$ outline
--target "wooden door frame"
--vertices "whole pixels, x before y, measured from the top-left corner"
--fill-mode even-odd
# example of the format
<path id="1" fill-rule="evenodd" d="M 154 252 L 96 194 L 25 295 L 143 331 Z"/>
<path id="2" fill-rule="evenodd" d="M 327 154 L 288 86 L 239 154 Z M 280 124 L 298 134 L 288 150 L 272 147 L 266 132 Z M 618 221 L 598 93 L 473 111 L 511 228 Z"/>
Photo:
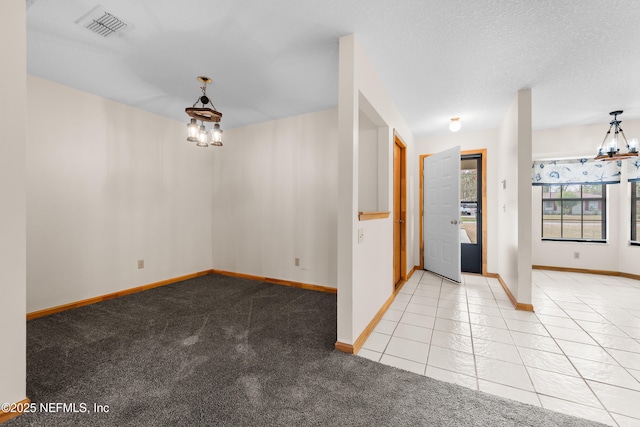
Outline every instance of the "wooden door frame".
<path id="1" fill-rule="evenodd" d="M 482 200 L 482 275 L 487 275 L 487 214 L 486 191 L 486 149 L 479 149 L 477 150 L 465 150 L 461 151 L 461 156 L 466 155 L 481 155 L 482 173 L 482 182 L 481 194 Z M 420 269 L 424 269 L 424 232 L 423 228 L 424 204 L 424 159 L 432 154 L 421 154 L 419 157 L 419 167 L 420 189 L 419 201 L 420 219 Z"/>
<path id="2" fill-rule="evenodd" d="M 406 216 L 406 206 L 407 202 L 406 181 L 407 172 L 406 163 L 406 145 L 399 135 L 394 130 L 394 155 L 395 153 L 395 145 L 399 146 L 400 152 L 400 226 L 400 266 L 397 267 L 400 269 L 400 281 L 393 284 L 395 290 L 403 283 L 407 281 L 407 263 L 406 259 L 407 255 Z M 393 279 L 394 283 L 397 275 L 395 269 L 396 250 L 395 245 L 395 235 L 393 239 L 394 251 L 394 270 Z M 394 209 L 395 207 L 395 182 L 394 184 Z M 395 170 L 393 176 L 395 181 Z M 395 166 L 395 158 L 394 163 Z"/>

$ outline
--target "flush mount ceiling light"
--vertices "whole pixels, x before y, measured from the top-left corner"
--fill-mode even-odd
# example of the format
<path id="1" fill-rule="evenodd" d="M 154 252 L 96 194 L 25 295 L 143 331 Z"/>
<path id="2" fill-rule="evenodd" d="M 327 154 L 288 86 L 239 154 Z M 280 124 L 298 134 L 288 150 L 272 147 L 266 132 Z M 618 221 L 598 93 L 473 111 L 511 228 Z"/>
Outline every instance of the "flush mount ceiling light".
<path id="1" fill-rule="evenodd" d="M 598 152 L 595 158 L 597 160 L 606 160 L 623 159 L 629 157 L 638 156 L 638 139 L 636 138 L 627 139 L 620 125 L 621 121 L 617 119 L 617 116 L 623 114 L 622 109 L 608 113 L 615 118 L 613 118 L 602 142 L 598 148 Z M 627 153 L 620 153 L 620 149 L 619 144 L 623 141 L 627 148 Z M 614 129 L 614 133 L 612 134 L 612 128 Z M 622 141 L 618 138 L 622 136 Z"/>
<path id="2" fill-rule="evenodd" d="M 461 122 L 459 117 L 454 117 L 449 120 L 451 120 L 449 124 L 449 130 L 452 132 L 456 132 L 460 130 L 461 128 Z"/>
<path id="3" fill-rule="evenodd" d="M 190 121 L 187 125 L 187 141 L 191 142 L 195 142 L 198 147 L 218 146 L 223 146 L 222 141 L 222 131 L 219 123 L 222 117 L 222 113 L 218 112 L 206 93 L 206 86 L 213 81 L 208 77 L 202 76 L 198 76 L 198 80 L 204 85 L 201 86 L 202 94 L 191 107 L 185 108 L 185 112 L 191 117 Z M 208 131 L 204 126 L 204 122 L 214 122 L 215 124 L 212 130 Z M 201 107 L 196 107 L 197 103 L 201 103 Z M 197 124 L 200 120 L 200 125 Z M 207 105 L 212 107 L 211 109 Z"/>

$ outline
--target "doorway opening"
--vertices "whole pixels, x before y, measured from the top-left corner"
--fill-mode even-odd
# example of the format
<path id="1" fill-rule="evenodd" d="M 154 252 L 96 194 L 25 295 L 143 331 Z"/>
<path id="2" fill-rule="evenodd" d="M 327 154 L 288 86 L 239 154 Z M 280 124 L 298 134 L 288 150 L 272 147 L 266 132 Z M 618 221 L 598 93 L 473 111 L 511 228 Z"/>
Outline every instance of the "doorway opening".
<path id="1" fill-rule="evenodd" d="M 461 156 L 460 185 L 460 224 L 461 246 L 461 271 L 471 273 L 482 274 L 483 257 L 482 250 L 483 237 L 482 232 L 482 220 L 483 214 L 482 193 L 482 154 L 467 154 Z"/>
<path id="2" fill-rule="evenodd" d="M 477 198 L 476 213 L 474 220 L 470 220 L 469 215 L 462 211 L 464 198 L 461 190 L 461 203 L 460 210 L 461 230 L 466 227 L 465 222 L 468 223 L 469 231 L 464 230 L 468 235 L 473 228 L 476 234 L 475 241 L 478 243 L 469 245 L 466 250 L 473 249 L 477 252 L 473 256 L 477 257 L 479 252 L 480 265 L 480 269 L 474 268 L 479 274 L 487 275 L 487 220 L 486 197 L 486 149 L 480 149 L 478 150 L 465 150 L 461 151 L 461 175 L 467 158 L 476 158 L 478 169 L 476 169 L 477 183 L 477 196 L 471 198 Z M 424 253 L 425 249 L 424 236 L 425 231 L 423 226 L 424 218 L 424 205 L 425 207 L 424 192 L 425 185 L 424 178 L 424 159 L 431 154 L 423 154 L 419 156 L 420 198 L 420 268 L 424 270 Z M 466 257 L 464 253 L 466 245 L 461 243 L 461 270 L 464 272 L 472 272 L 464 267 Z M 473 206 L 469 204 L 468 208 L 471 209 Z"/>
<path id="3" fill-rule="evenodd" d="M 402 140 L 396 135 L 394 135 L 394 152 L 393 159 L 394 163 L 393 172 L 393 183 L 394 187 L 393 194 L 393 231 L 394 247 L 393 254 L 394 290 L 397 290 L 406 280 L 406 154 L 405 156 L 406 146 Z"/>

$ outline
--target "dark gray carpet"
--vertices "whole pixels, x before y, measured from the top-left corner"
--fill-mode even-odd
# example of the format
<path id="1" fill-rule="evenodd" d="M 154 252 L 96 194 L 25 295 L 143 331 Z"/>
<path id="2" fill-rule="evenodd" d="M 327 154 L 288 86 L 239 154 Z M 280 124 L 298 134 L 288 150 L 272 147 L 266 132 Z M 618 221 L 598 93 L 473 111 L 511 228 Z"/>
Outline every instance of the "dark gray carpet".
<path id="1" fill-rule="evenodd" d="M 296 425 L 427 426 L 586 426 L 594 423 L 496 397 L 393 368 L 332 350 L 336 339 L 336 295 L 217 275 L 209 275 L 88 306 L 28 322 L 28 395 L 35 404 L 75 403 L 78 411 L 88 408 L 88 413 L 64 411 L 28 413 L 8 422 L 6 427 L 85 425 L 89 426 Z M 108 406 L 109 413 L 93 413 L 94 404 Z"/>

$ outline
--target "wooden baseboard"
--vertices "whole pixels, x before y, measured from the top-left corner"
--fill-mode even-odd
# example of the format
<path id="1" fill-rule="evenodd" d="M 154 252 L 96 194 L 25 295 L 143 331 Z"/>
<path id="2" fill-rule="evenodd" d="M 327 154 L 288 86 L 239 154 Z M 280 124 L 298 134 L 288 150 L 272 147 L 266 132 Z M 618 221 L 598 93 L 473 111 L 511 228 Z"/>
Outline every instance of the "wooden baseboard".
<path id="1" fill-rule="evenodd" d="M 407 275 L 407 280 L 411 278 L 411 277 L 415 272 L 417 270 L 421 269 L 420 266 L 414 266 Z"/>
<path id="2" fill-rule="evenodd" d="M 534 308 L 532 304 L 529 304 L 517 303 L 515 309 L 518 310 L 524 311 L 535 312 Z"/>
<path id="3" fill-rule="evenodd" d="M 335 349 L 344 353 L 350 354 L 354 354 L 354 346 L 350 344 L 343 343 L 339 341 L 338 340 L 335 344 Z"/>
<path id="4" fill-rule="evenodd" d="M 622 272 L 620 272 L 619 275 L 621 277 L 629 278 L 631 279 L 640 280 L 640 275 L 628 273 Z"/>
<path id="5" fill-rule="evenodd" d="M 233 272 L 221 270 L 212 269 L 211 273 L 219 274 L 234 277 L 256 280 L 279 285 L 294 287 L 316 291 L 336 294 L 338 289 L 325 286 L 309 284 L 305 283 L 278 279 Z"/>
<path id="6" fill-rule="evenodd" d="M 552 271 L 569 272 L 583 273 L 592 274 L 596 274 L 614 276 L 620 276 L 621 274 L 620 272 L 605 270 L 586 269 L 578 268 L 562 267 L 550 266 L 532 265 L 532 269 L 548 270 Z"/>
<path id="7" fill-rule="evenodd" d="M 277 279 L 224 271 L 211 269 L 160 281 L 149 284 L 91 298 L 36 311 L 27 313 L 27 320 L 32 320 L 41 317 L 69 310 L 115 298 L 178 282 L 196 277 L 214 273 L 219 274 L 236 277 L 262 281 L 270 283 L 330 293 L 337 293 L 337 289 L 323 286 L 308 284 Z"/>
<path id="8" fill-rule="evenodd" d="M 515 297 L 499 274 L 495 273 L 487 273 L 486 276 L 498 279 L 498 280 L 513 306 L 517 310 L 527 311 L 534 312 L 534 308 L 532 304 L 526 304 L 517 302 Z"/>
<path id="9" fill-rule="evenodd" d="M 36 311 L 27 313 L 27 320 L 30 320 L 49 315 L 73 309 L 84 306 L 119 297 L 174 283 L 200 276 L 210 274 L 211 270 L 206 270 L 204 271 L 198 272 L 182 276 L 132 288 L 83 300 Z"/>
<path id="10" fill-rule="evenodd" d="M 392 294 L 382 306 L 367 326 L 355 341 L 354 344 L 348 344 L 337 341 L 335 345 L 336 350 L 351 354 L 357 354 L 366 340 L 373 331 L 388 309 L 388 308 L 395 299 L 396 296 L 416 270 L 421 270 L 421 266 L 414 266 L 406 276 L 408 280 L 404 280 L 395 290 Z"/>
<path id="11" fill-rule="evenodd" d="M 348 344 L 337 341 L 335 345 L 336 350 L 351 354 L 357 354 L 382 318 L 395 298 L 406 282 L 407 281 L 403 281 L 380 308 L 373 318 L 358 337 L 353 344 Z M 415 270 L 415 266 L 407 276 L 407 278 L 411 276 Z"/>
<path id="12" fill-rule="evenodd" d="M 373 331 L 386 312 L 388 308 L 394 300 L 398 292 L 394 292 L 387 300 L 378 311 L 374 317 L 363 331 L 355 341 L 353 345 L 353 349 L 355 354 L 357 354 Z M 402 288 L 403 284 L 397 288 L 399 290 Z"/>
<path id="13" fill-rule="evenodd" d="M 637 280 L 640 280 L 640 275 L 622 272 L 605 270 L 588 269 L 576 268 L 563 267 L 549 266 L 533 265 L 532 267 L 533 269 L 566 272 L 572 272 L 590 274 L 595 274 L 611 276 L 615 276 L 629 278 Z"/>
<path id="14" fill-rule="evenodd" d="M 0 408 L 0 424 L 6 422 L 23 414 L 26 407 L 28 407 L 31 402 L 27 397 L 19 402 L 15 403 L 16 404 L 11 405 L 11 411 L 5 411 Z"/>

